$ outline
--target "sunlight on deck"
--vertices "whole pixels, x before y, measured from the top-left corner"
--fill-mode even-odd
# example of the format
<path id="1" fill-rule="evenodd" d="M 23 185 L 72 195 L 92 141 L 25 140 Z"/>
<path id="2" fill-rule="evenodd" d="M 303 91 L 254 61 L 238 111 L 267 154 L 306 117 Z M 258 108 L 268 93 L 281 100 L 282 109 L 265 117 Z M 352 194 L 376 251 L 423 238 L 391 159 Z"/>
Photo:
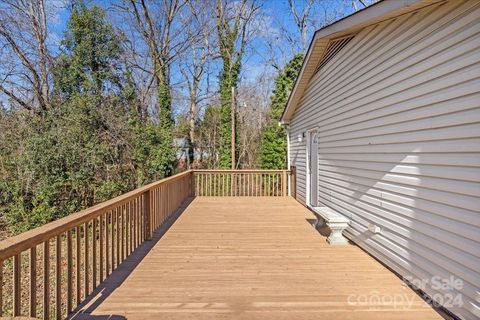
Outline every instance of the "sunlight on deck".
<path id="1" fill-rule="evenodd" d="M 398 277 L 356 246 L 329 246 L 322 235 L 311 226 L 310 221 L 314 216 L 292 198 L 197 197 L 187 207 L 168 231 L 161 237 L 162 230 L 157 231 L 152 241 L 148 241 L 121 265 L 92 295 L 92 299 L 88 299 L 74 318 L 81 319 L 148 319 L 333 319 L 442 319 L 439 315 L 410 289 L 404 286 Z"/>

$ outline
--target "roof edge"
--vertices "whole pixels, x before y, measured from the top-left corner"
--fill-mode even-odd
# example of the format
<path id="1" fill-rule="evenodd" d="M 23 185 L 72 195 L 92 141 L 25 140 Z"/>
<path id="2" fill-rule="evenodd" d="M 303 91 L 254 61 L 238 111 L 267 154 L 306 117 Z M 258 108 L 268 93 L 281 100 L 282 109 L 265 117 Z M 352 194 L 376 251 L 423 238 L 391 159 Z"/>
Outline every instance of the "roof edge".
<path id="1" fill-rule="evenodd" d="M 308 48 L 299 74 L 296 80 L 284 110 L 280 119 L 280 123 L 284 125 L 289 124 L 293 116 L 297 106 L 312 76 L 311 72 L 306 72 L 306 70 L 315 69 L 319 59 L 312 59 L 312 54 L 317 48 L 320 41 L 327 42 L 331 39 L 337 38 L 348 34 L 355 33 L 368 26 L 374 24 L 408 13 L 412 12 L 433 4 L 448 1 L 446 0 L 383 0 L 360 10 L 316 31 Z M 322 56 L 326 46 L 321 50 L 319 56 Z M 320 52 L 317 49 L 316 55 Z"/>

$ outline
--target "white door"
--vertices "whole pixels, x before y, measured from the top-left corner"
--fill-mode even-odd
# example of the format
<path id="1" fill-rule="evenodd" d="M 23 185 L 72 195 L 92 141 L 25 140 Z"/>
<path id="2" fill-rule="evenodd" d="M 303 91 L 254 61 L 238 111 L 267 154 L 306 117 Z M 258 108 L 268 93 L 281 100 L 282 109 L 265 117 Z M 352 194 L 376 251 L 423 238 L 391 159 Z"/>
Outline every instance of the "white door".
<path id="1" fill-rule="evenodd" d="M 318 135 L 317 131 L 311 131 L 309 137 L 309 164 L 308 168 L 309 180 L 309 197 L 308 201 L 310 206 L 314 207 L 318 207 Z"/>

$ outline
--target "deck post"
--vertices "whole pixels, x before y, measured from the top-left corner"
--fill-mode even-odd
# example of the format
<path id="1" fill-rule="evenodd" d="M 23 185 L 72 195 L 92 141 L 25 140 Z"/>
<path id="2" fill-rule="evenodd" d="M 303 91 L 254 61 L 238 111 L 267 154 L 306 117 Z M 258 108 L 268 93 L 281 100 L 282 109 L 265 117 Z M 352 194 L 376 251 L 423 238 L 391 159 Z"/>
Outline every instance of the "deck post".
<path id="1" fill-rule="evenodd" d="M 289 195 L 296 199 L 296 167 L 294 166 L 290 166 L 289 185 Z"/>
<path id="2" fill-rule="evenodd" d="M 151 199 L 151 192 L 152 191 L 148 190 L 144 193 L 144 216 L 145 226 L 144 224 L 145 230 L 145 240 L 151 240 L 152 236 L 151 231 L 151 219 L 152 207 L 151 209 L 152 204 Z"/>
<path id="3" fill-rule="evenodd" d="M 195 182 L 196 176 L 195 178 L 195 173 L 193 170 L 191 173 L 191 179 L 189 181 L 189 191 L 190 189 L 189 195 L 192 197 L 197 195 L 195 186 L 196 186 Z"/>
<path id="4" fill-rule="evenodd" d="M 287 170 L 282 170 L 282 193 L 283 197 L 286 197 L 288 195 L 287 186 L 287 181 L 288 177 L 287 174 Z"/>

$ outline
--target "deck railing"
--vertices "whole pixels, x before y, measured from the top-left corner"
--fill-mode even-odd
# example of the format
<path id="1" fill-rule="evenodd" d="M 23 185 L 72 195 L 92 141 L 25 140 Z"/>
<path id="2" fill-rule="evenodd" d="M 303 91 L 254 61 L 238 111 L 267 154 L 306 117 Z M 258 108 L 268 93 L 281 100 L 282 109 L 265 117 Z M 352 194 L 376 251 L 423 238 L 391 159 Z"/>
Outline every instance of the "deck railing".
<path id="1" fill-rule="evenodd" d="M 196 196 L 232 196 L 236 197 L 245 196 L 288 196 L 288 176 L 291 172 L 287 170 L 194 170 L 194 184 Z"/>
<path id="2" fill-rule="evenodd" d="M 151 239 L 152 232 L 162 225 L 181 205 L 187 199 L 194 196 L 288 196 L 288 175 L 292 172 L 284 170 L 190 170 L 132 191 L 87 209 L 0 242 L 0 316 L 27 316 L 46 319 L 54 318 L 61 319 L 69 314 L 133 252 L 136 248 L 146 240 Z"/>
<path id="3" fill-rule="evenodd" d="M 140 188 L 95 206 L 0 242 L 0 314 L 6 316 L 26 316 L 47 319 L 53 318 L 62 319 L 77 306 L 143 242 L 151 237 L 151 232 L 158 227 L 189 197 L 193 195 L 191 170 Z"/>

